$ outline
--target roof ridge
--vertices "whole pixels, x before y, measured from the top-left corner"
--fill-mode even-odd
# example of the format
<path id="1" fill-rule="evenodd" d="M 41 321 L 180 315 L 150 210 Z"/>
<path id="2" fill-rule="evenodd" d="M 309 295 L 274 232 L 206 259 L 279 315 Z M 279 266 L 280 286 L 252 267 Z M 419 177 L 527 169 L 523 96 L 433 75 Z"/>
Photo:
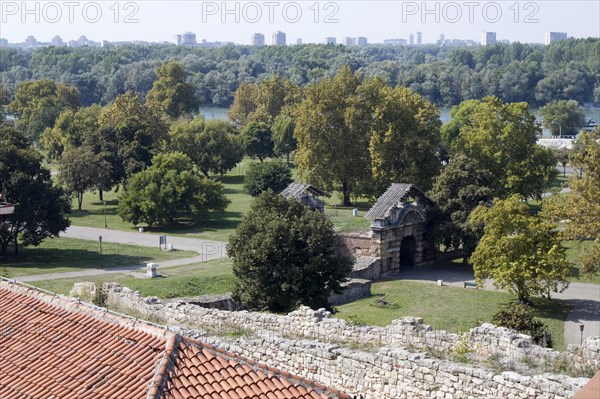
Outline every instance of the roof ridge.
<path id="1" fill-rule="evenodd" d="M 292 373 L 269 366 L 261 362 L 256 361 L 245 356 L 231 352 L 212 344 L 206 343 L 190 337 L 182 336 L 181 342 L 188 342 L 197 345 L 202 349 L 206 349 L 210 352 L 222 356 L 228 360 L 233 360 L 243 365 L 247 365 L 256 371 L 260 371 L 278 378 L 282 377 L 305 388 L 310 388 L 319 393 L 325 394 L 328 392 L 338 398 L 343 399 L 352 399 L 352 396 L 348 394 L 320 383 Z"/>
<path id="2" fill-rule="evenodd" d="M 179 344 L 183 338 L 180 334 L 173 333 L 166 343 L 165 351 L 162 358 L 155 371 L 151 385 L 150 385 L 146 399 L 160 399 L 162 395 L 164 387 L 165 387 L 168 381 L 168 372 L 171 367 L 175 365 L 175 360 L 178 356 L 179 352 Z"/>

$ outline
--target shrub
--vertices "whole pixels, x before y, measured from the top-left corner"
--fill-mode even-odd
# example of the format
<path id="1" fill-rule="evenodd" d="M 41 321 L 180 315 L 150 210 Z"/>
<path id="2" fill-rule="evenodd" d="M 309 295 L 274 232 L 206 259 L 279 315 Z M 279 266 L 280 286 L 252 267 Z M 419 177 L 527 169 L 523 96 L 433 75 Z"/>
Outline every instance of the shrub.
<path id="1" fill-rule="evenodd" d="M 534 317 L 533 311 L 531 307 L 520 302 L 509 304 L 499 309 L 497 313 L 493 316 L 492 321 L 495 325 L 510 328 L 531 336 L 536 344 L 545 347 L 552 347 L 552 340 L 550 330 L 544 323 Z"/>
<path id="2" fill-rule="evenodd" d="M 266 162 L 262 163 L 255 163 L 250 165 L 245 177 L 245 190 L 254 197 L 269 189 L 276 193 L 280 192 L 288 186 L 292 181 L 292 176 L 291 171 L 283 162 Z"/>

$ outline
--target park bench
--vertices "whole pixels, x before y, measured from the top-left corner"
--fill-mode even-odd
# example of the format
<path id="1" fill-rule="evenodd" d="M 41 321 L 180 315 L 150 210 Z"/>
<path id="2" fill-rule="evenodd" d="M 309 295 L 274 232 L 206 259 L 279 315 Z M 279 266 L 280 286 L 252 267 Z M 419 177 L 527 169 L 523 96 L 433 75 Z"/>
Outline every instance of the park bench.
<path id="1" fill-rule="evenodd" d="M 471 282 L 469 282 L 465 281 L 464 284 L 464 288 L 471 287 L 478 289 L 477 288 L 477 283 Z"/>

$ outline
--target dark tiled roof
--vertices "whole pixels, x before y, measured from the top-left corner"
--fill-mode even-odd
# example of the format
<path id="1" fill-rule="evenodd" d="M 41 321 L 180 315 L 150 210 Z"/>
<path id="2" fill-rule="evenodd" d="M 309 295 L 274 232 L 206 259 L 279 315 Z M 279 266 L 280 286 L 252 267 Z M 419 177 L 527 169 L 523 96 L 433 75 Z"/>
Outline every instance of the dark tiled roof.
<path id="1" fill-rule="evenodd" d="M 364 217 L 372 221 L 377 220 L 382 220 L 389 216 L 391 210 L 399 205 L 408 194 L 419 199 L 427 203 L 431 204 L 432 202 L 422 191 L 412 184 L 400 183 L 393 183 L 387 190 L 378 200 L 373 206 L 365 215 Z"/>
<path id="2" fill-rule="evenodd" d="M 0 399 L 108 399 L 153 398 L 170 399 L 207 398 L 278 398 L 297 399 L 348 398 L 348 396 L 315 383 L 266 366 L 176 334 L 166 328 L 152 325 L 108 312 L 73 300 L 47 295 L 19 285 L 0 280 Z"/>
<path id="3" fill-rule="evenodd" d="M 292 183 L 281 192 L 280 194 L 286 198 L 290 198 L 291 197 L 295 198 L 300 199 L 303 194 L 307 192 L 315 196 L 323 196 L 330 197 L 331 195 L 309 184 Z"/>

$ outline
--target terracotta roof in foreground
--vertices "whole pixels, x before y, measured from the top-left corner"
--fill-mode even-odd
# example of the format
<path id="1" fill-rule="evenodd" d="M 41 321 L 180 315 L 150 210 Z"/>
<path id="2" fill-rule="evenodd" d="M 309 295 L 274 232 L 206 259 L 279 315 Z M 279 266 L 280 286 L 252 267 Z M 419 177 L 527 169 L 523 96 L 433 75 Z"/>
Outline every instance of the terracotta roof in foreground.
<path id="1" fill-rule="evenodd" d="M 219 398 L 252 399 L 275 398 L 300 399 L 349 398 L 349 396 L 316 383 L 267 366 L 223 350 L 177 334 L 164 327 L 149 324 L 64 297 L 48 295 L 15 283 L 0 280 L 0 398 L 5 399 L 160 399 Z"/>

